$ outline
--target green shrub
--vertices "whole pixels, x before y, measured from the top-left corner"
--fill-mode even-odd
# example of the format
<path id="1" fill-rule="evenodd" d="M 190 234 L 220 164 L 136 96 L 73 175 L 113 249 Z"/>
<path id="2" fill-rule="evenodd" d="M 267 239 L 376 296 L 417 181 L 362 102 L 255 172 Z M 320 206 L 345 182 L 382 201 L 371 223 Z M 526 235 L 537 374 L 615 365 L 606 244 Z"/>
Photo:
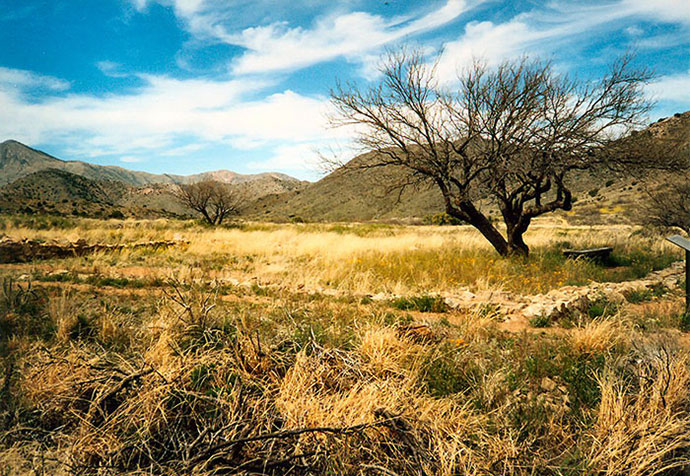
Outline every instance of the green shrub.
<path id="1" fill-rule="evenodd" d="M 607 297 L 602 295 L 590 302 L 587 308 L 586 313 L 588 317 L 592 319 L 614 315 L 618 311 L 619 307 L 616 303 L 609 301 Z"/>
<path id="2" fill-rule="evenodd" d="M 678 326 L 681 331 L 686 332 L 690 331 L 690 313 L 683 313 L 678 316 Z"/>
<path id="3" fill-rule="evenodd" d="M 642 302 L 649 301 L 652 297 L 652 291 L 648 289 L 634 289 L 623 292 L 624 296 L 628 302 L 634 304 L 638 304 Z"/>
<path id="4" fill-rule="evenodd" d="M 427 392 L 432 395 L 438 397 L 442 397 L 465 392 L 472 389 L 476 384 L 478 380 L 478 373 L 476 368 L 468 362 L 462 360 L 457 350 L 450 345 L 446 345 L 441 348 L 441 354 L 431 354 L 424 363 L 422 375 L 422 382 Z"/>
<path id="5" fill-rule="evenodd" d="M 251 288 L 251 290 L 255 295 L 260 296 L 266 296 L 270 295 L 270 291 L 267 287 L 263 287 L 256 283 L 252 283 Z"/>
<path id="6" fill-rule="evenodd" d="M 24 286 L 18 284 L 9 277 L 2 280 L 2 287 L 0 291 L 0 354 L 4 353 L 5 344 L 12 336 L 25 336 L 35 338 L 49 338 L 54 332 L 54 326 L 46 312 L 46 299 L 44 293 L 34 289 L 30 283 Z"/>
<path id="7" fill-rule="evenodd" d="M 540 315 L 534 317 L 529 320 L 531 326 L 537 328 L 542 328 L 549 327 L 551 323 L 550 318 L 544 314 L 540 314 Z"/>
<path id="8" fill-rule="evenodd" d="M 461 220 L 446 213 L 439 213 L 432 216 L 429 220 L 431 225 L 440 226 L 453 226 L 462 225 L 464 222 Z"/>
<path id="9" fill-rule="evenodd" d="M 391 301 L 391 306 L 397 309 L 404 310 L 413 310 L 421 312 L 429 312 L 442 313 L 448 310 L 445 300 L 441 297 L 422 295 L 424 296 L 403 297 L 395 299 Z"/>

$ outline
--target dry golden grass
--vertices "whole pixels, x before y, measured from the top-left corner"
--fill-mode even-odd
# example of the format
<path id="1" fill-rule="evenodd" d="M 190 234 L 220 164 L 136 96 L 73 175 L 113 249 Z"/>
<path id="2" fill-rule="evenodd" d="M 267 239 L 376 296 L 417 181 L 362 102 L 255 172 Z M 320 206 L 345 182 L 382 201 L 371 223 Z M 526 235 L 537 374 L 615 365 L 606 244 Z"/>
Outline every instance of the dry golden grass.
<path id="1" fill-rule="evenodd" d="M 432 312 L 408 311 L 361 296 L 382 291 L 418 296 L 465 287 L 540 292 L 574 281 L 629 278 L 677 257 L 661 240 L 639 236 L 634 228 L 570 228 L 538 222 L 528 237 L 535 250 L 530 261 L 497 258 L 474 231 L 464 228 L 316 225 L 247 225 L 234 229 L 210 229 L 179 222 L 104 222 L 81 220 L 66 229 L 6 226 L 3 231 L 13 237 L 121 242 L 154 239 L 185 239 L 191 245 L 166 251 L 136 250 L 0 268 L 3 277 L 31 274 L 42 283 L 37 288 L 13 288 L 0 298 L 0 474 L 40 474 L 40 455 L 49 455 L 43 474 L 231 474 L 456 475 L 673 474 L 669 469 L 687 466 L 690 443 L 689 355 L 678 335 L 678 298 L 672 294 L 645 304 L 626 305 L 615 314 L 592 319 L 584 315 L 570 321 L 573 328 L 544 329 L 542 333 L 507 333 L 498 326 L 506 316 L 483 305 L 463 312 L 442 308 Z M 558 251 L 565 241 L 576 247 L 614 244 L 623 265 L 613 268 L 562 260 Z M 54 269 L 65 269 L 67 278 L 50 276 Z"/>
<path id="2" fill-rule="evenodd" d="M 610 316 L 603 318 L 598 318 L 587 323 L 582 327 L 574 329 L 571 335 L 572 343 L 573 348 L 578 352 L 587 354 L 602 353 L 614 353 L 623 349 L 629 348 L 634 337 L 630 333 L 629 327 L 627 328 L 621 323 L 620 316 Z"/>
<path id="3" fill-rule="evenodd" d="M 673 469 L 687 466 L 690 462 L 687 451 L 690 446 L 688 435 L 690 417 L 687 412 L 687 406 L 690 401 L 687 390 L 690 378 L 687 362 L 687 352 L 675 352 L 663 345 L 648 350 L 647 358 L 640 361 L 636 370 L 638 387 L 631 396 L 630 385 L 611 373 L 605 373 L 600 380 L 602 394 L 596 421 L 591 436 L 593 442 L 589 458 L 590 467 L 599 474 L 614 475 L 644 475 L 667 474 Z"/>
<path id="4" fill-rule="evenodd" d="M 157 221 L 134 221 L 114 222 L 81 220 L 73 227 L 65 229 L 37 229 L 8 225 L 2 231 L 11 238 L 74 240 L 80 238 L 92 242 L 120 243 L 153 240 L 186 240 L 190 246 L 181 246 L 172 254 L 164 251 L 126 250 L 119 253 L 103 253 L 64 261 L 60 265 L 75 272 L 138 279 L 166 279 L 173 273 L 185 279 L 190 269 L 202 269 L 205 276 L 225 280 L 310 290 L 362 295 L 383 292 L 402 294 L 456 291 L 460 289 L 503 289 L 524 293 L 540 293 L 568 284 L 586 284 L 590 281 L 616 281 L 638 277 L 656 268 L 662 267 L 681 256 L 674 247 L 657 238 L 646 238 L 636 234 L 638 228 L 627 226 L 601 227 L 568 227 L 547 222 L 535 222 L 525 238 L 534 251 L 530 260 L 500 258 L 477 231 L 470 227 L 413 227 L 370 225 L 273 225 L 247 224 L 240 227 L 211 229 L 188 223 Z M 565 247 L 583 248 L 603 245 L 615 246 L 617 256 L 629 256 L 623 267 L 601 268 L 584 261 L 563 260 L 559 249 Z"/>

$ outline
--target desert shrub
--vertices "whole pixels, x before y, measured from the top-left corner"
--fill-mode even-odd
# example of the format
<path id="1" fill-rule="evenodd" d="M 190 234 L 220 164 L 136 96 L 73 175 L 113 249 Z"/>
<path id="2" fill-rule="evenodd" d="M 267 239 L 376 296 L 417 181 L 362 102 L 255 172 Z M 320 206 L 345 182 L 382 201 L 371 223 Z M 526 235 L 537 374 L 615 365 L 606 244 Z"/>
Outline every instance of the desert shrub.
<path id="1" fill-rule="evenodd" d="M 546 315 L 542 314 L 539 315 L 532 318 L 531 318 L 529 322 L 532 327 L 538 328 L 542 328 L 549 327 L 551 323 L 550 317 Z"/>
<path id="2" fill-rule="evenodd" d="M 49 338 L 54 331 L 54 325 L 47 315 L 45 294 L 41 291 L 36 289 L 29 283 L 25 285 L 18 284 L 10 278 L 3 278 L 0 293 L 0 352 L 4 352 L 4 345 L 9 339 L 15 336 L 34 338 Z"/>
<path id="3" fill-rule="evenodd" d="M 646 289 L 633 289 L 622 292 L 627 301 L 633 304 L 637 304 L 652 299 L 653 295 L 651 290 L 644 288 Z"/>
<path id="4" fill-rule="evenodd" d="M 96 323 L 97 319 L 92 316 L 87 316 L 81 313 L 76 316 L 68 331 L 70 339 L 75 340 L 87 339 L 95 337 L 97 333 Z"/>
<path id="5" fill-rule="evenodd" d="M 391 301 L 391 306 L 397 309 L 404 310 L 413 310 L 421 312 L 428 312 L 441 313 L 446 312 L 448 308 L 443 297 L 423 295 L 421 296 L 403 297 L 397 298 Z"/>
<path id="6" fill-rule="evenodd" d="M 266 296 L 270 295 L 270 289 L 262 286 L 257 283 L 252 283 L 251 288 L 251 290 L 255 295 L 260 296 Z"/>
<path id="7" fill-rule="evenodd" d="M 650 286 L 651 287 L 645 288 L 632 289 L 622 292 L 627 301 L 631 303 L 636 304 L 658 298 L 663 297 L 670 290 L 662 283 L 655 283 Z"/>
<path id="8" fill-rule="evenodd" d="M 510 371 L 510 376 L 509 380 L 515 388 L 521 388 L 523 381 L 532 381 L 539 385 L 547 378 L 561 381 L 569 396 L 569 407 L 571 412 L 583 411 L 596 405 L 600 397 L 600 392 L 596 378 L 597 372 L 603 368 L 607 361 L 606 354 L 598 352 L 586 353 L 579 353 L 569 342 L 558 339 L 548 339 L 544 338 L 530 342 L 524 342 L 519 346 L 511 350 L 517 352 L 513 366 Z"/>
<path id="9" fill-rule="evenodd" d="M 459 350 L 450 344 L 444 344 L 429 354 L 423 363 L 421 372 L 423 385 L 427 392 L 436 397 L 444 397 L 469 391 L 478 381 L 477 369 L 473 367 L 471 360 L 463 359 Z"/>
<path id="10" fill-rule="evenodd" d="M 589 473 L 605 473 L 611 475 L 676 474 L 676 469 L 686 468 L 690 462 L 688 455 L 689 445 L 685 437 L 690 426 L 690 416 L 687 411 L 690 376 L 686 357 L 664 343 L 645 343 L 630 357 L 628 366 L 621 369 L 607 367 L 599 372 L 597 379 L 601 397 L 595 420 L 586 432 L 591 445 L 581 451 Z"/>
<path id="11" fill-rule="evenodd" d="M 686 312 L 682 312 L 684 313 L 679 314 L 677 320 L 678 318 L 678 328 L 684 332 L 686 332 L 690 331 L 690 313 Z"/>
<path id="12" fill-rule="evenodd" d="M 462 220 L 451 216 L 446 213 L 439 213 L 431 216 L 428 221 L 431 225 L 440 226 L 455 226 L 465 224 Z"/>
<path id="13" fill-rule="evenodd" d="M 596 298 L 589 303 L 586 310 L 586 314 L 590 319 L 594 319 L 613 315 L 618 312 L 619 306 L 618 304 L 609 300 L 604 294 Z"/>
<path id="14" fill-rule="evenodd" d="M 356 337 L 353 329 L 349 328 L 345 323 L 352 322 L 352 316 L 340 313 L 340 309 L 317 305 L 313 310 L 295 309 L 282 309 L 283 316 L 287 313 L 291 323 L 285 327 L 283 331 L 278 327 L 280 343 L 280 348 L 295 353 L 302 351 L 310 353 L 317 347 L 345 349 L 349 350 L 355 345 Z M 281 332 L 286 332 L 286 335 Z"/>

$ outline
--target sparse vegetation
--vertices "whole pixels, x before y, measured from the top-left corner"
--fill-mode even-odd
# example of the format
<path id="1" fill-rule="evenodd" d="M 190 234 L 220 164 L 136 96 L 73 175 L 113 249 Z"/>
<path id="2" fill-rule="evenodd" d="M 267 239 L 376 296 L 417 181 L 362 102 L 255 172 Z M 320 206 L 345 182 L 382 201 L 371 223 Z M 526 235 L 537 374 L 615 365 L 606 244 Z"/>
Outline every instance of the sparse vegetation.
<path id="1" fill-rule="evenodd" d="M 447 306 L 443 298 L 435 296 L 419 296 L 405 297 L 394 299 L 390 304 L 397 309 L 404 310 L 413 310 L 421 312 L 430 312 L 441 313 L 447 311 Z"/>
<path id="2" fill-rule="evenodd" d="M 661 240 L 635 233 L 635 228 L 568 229 L 536 225 L 531 232 L 535 248 L 531 258 L 497 258 L 476 232 L 467 227 L 407 227 L 384 225 L 244 224 L 231 228 L 207 228 L 191 222 L 70 219 L 54 223 L 28 218 L 5 222 L 3 232 L 14 238 L 57 239 L 73 236 L 110 243 L 171 238 L 190 240 L 190 246 L 160 250 L 128 250 L 0 267 L 4 285 L 0 303 L 0 466 L 4 474 L 280 474 L 378 474 L 385 470 L 398 475 L 507 474 L 664 474 L 688 464 L 687 433 L 690 429 L 688 353 L 678 339 L 688 320 L 681 317 L 682 298 L 672 289 L 652 286 L 645 295 L 614 304 L 604 296 L 567 323 L 542 316 L 515 332 L 499 307 L 487 304 L 466 309 L 453 309 L 441 296 L 466 286 L 473 291 L 535 293 L 577 283 L 632 279 L 681 257 Z M 615 241 L 616 266 L 563 259 L 560 248 L 587 245 L 599 240 Z M 393 293 L 399 297 L 380 299 L 376 293 Z"/>

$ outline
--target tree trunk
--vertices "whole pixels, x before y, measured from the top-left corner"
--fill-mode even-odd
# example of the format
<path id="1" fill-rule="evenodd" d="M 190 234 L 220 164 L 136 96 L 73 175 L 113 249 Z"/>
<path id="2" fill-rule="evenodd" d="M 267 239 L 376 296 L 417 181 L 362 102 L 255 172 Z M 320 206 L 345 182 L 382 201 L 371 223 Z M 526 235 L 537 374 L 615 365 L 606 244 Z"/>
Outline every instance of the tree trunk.
<path id="1" fill-rule="evenodd" d="M 510 255 L 529 257 L 529 248 L 522 237 L 527 230 L 532 219 L 520 215 L 516 220 L 514 216 L 508 216 L 508 218 L 504 212 L 504 218 L 507 229 L 507 242 Z"/>
<path id="2" fill-rule="evenodd" d="M 512 236 L 508 242 L 509 254 L 512 255 L 528 257 L 529 255 L 529 248 L 524 241 L 521 233 L 518 235 Z"/>
<path id="3" fill-rule="evenodd" d="M 494 248 L 501 256 L 505 257 L 511 254 L 511 251 L 506 240 L 503 236 L 489 220 L 486 216 L 479 211 L 471 202 L 461 202 L 459 205 L 462 214 L 458 213 L 452 208 L 448 208 L 447 213 L 452 216 L 466 221 L 475 228 L 491 243 Z"/>

